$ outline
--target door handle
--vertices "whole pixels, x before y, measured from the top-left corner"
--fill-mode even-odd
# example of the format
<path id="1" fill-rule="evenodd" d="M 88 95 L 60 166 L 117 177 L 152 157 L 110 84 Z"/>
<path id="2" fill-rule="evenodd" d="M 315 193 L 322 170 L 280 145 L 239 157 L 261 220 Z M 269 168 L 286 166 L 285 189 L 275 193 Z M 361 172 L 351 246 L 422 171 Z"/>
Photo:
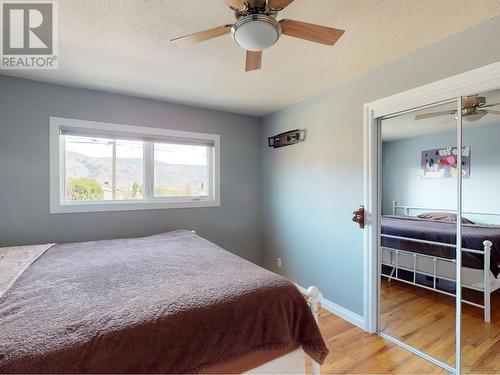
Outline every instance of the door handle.
<path id="1" fill-rule="evenodd" d="M 352 221 L 357 223 L 361 229 L 364 229 L 365 227 L 365 210 L 363 205 L 361 205 L 359 209 L 353 212 L 353 214 Z"/>

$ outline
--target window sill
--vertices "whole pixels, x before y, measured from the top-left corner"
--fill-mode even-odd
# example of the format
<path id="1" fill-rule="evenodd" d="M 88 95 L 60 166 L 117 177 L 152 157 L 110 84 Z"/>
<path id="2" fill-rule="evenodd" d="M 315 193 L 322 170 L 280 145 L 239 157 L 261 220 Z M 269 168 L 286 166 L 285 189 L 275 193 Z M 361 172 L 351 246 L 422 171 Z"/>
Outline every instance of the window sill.
<path id="1" fill-rule="evenodd" d="M 57 204 L 50 207 L 50 214 L 71 213 L 98 212 L 128 211 L 143 210 L 172 209 L 187 208 L 216 207 L 220 207 L 220 201 L 214 200 L 186 200 L 184 201 L 167 201 L 145 202 L 141 201 L 137 202 L 121 202 L 91 203 L 71 203 Z"/>

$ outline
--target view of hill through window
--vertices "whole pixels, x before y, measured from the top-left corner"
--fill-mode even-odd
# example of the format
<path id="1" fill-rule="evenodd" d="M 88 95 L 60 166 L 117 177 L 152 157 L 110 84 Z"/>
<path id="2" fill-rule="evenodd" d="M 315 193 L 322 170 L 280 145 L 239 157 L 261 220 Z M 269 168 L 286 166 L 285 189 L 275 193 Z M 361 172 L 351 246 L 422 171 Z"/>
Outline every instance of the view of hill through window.
<path id="1" fill-rule="evenodd" d="M 65 155 L 66 199 L 72 201 L 144 200 L 144 142 L 132 140 L 117 140 L 102 138 L 65 135 Z M 154 143 L 154 197 L 174 197 L 178 196 L 199 197 L 208 195 L 208 146 L 159 143 Z"/>

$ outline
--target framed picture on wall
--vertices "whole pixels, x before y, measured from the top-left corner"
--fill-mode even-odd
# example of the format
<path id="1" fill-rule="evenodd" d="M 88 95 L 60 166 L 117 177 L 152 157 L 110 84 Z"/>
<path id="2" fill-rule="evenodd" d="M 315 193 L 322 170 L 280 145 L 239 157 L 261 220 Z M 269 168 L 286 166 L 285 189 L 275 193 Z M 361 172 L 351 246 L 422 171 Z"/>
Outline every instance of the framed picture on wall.
<path id="1" fill-rule="evenodd" d="M 442 148 L 422 151 L 420 175 L 423 178 L 452 178 L 456 177 L 458 172 L 457 159 L 457 147 L 444 147 Z M 470 165 L 471 146 L 466 146 L 462 148 L 462 172 L 463 178 L 469 178 L 471 170 Z"/>

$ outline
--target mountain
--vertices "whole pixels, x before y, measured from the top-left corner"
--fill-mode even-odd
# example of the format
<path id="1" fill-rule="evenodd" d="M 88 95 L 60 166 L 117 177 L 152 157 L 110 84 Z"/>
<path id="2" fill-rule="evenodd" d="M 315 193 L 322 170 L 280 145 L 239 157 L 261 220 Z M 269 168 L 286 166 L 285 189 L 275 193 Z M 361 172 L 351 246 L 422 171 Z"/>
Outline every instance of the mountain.
<path id="1" fill-rule="evenodd" d="M 175 195 L 180 192 L 192 192 L 199 191 L 202 181 L 206 187 L 208 181 L 207 168 L 203 166 L 174 164 L 170 164 L 159 161 L 155 161 L 154 165 L 155 183 L 155 190 Z M 112 158 L 106 157 L 102 157 L 96 158 L 72 151 L 66 152 L 66 177 L 85 178 L 95 179 L 103 188 L 111 187 L 112 181 Z M 117 189 L 125 194 L 130 191 L 134 181 L 143 186 L 143 158 L 117 158 L 116 163 L 116 175 Z"/>

